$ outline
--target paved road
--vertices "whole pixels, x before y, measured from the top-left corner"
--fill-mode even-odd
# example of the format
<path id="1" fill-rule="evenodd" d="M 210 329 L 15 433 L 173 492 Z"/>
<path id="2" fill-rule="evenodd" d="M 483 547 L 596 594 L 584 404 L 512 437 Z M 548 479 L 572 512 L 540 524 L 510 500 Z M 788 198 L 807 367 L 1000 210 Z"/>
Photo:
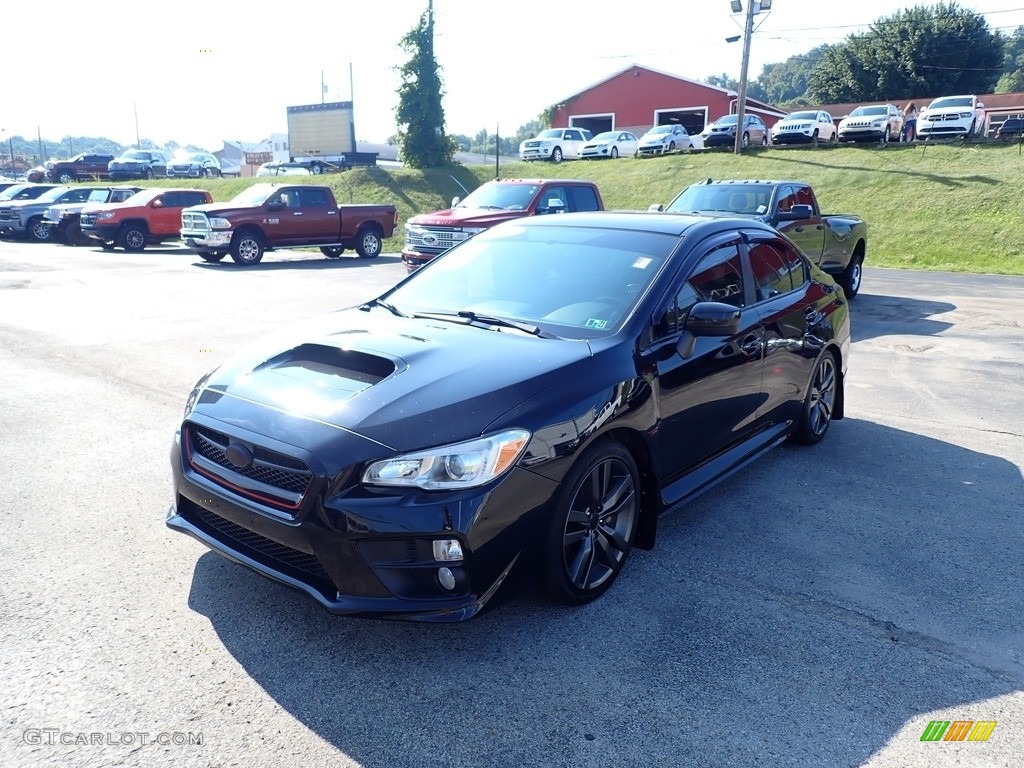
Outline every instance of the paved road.
<path id="1" fill-rule="evenodd" d="M 784 447 L 662 523 L 657 550 L 637 553 L 615 589 L 592 606 L 570 611 L 525 595 L 462 626 L 426 626 L 334 618 L 304 597 L 230 563 L 162 524 L 170 498 L 168 456 L 172 433 L 192 382 L 227 354 L 295 320 L 366 299 L 404 275 L 393 255 L 371 261 L 271 254 L 257 269 L 202 265 L 175 248 L 137 255 L 0 242 L 0 711 L 0 763 L 4 766 L 624 766 L 1017 766 L 1024 751 L 1024 480 L 1024 324 L 1020 321 L 1024 280 L 866 270 L 865 292 L 856 300 L 846 419 L 815 449 Z M 987 743 L 921 743 L 924 726 L 936 720 L 997 720 Z M 170 743 L 190 734 L 202 734 L 202 745 Z"/>

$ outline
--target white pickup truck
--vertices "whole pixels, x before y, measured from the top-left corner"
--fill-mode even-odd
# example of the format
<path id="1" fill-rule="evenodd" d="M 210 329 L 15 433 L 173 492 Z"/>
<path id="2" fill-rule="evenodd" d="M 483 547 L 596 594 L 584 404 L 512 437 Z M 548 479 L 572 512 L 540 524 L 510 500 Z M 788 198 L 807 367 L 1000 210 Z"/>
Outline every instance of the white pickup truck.
<path id="1" fill-rule="evenodd" d="M 521 142 L 519 149 L 519 155 L 522 160 L 549 160 L 557 164 L 567 158 L 576 159 L 580 158 L 583 147 L 592 137 L 591 132 L 585 129 L 573 128 L 554 128 L 543 131 L 535 137 Z"/>

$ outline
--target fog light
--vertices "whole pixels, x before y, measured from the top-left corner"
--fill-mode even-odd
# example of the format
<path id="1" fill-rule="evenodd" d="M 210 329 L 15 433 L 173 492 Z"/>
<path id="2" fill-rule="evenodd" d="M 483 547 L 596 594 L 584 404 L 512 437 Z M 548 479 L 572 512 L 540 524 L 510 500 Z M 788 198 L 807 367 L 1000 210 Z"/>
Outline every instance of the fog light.
<path id="1" fill-rule="evenodd" d="M 455 577 L 452 571 L 447 567 L 441 567 L 438 571 L 438 578 L 441 585 L 445 590 L 450 591 L 454 590 L 456 583 Z"/>
<path id="2" fill-rule="evenodd" d="M 442 562 L 457 562 L 463 560 L 463 553 L 460 542 L 455 539 L 441 539 L 432 542 L 434 560 Z"/>

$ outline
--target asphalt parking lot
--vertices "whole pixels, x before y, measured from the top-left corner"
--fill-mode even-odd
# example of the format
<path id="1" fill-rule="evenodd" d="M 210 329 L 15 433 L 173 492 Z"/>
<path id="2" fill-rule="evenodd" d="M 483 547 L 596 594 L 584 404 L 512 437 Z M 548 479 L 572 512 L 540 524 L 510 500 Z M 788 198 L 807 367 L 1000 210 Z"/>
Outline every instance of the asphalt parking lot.
<path id="1" fill-rule="evenodd" d="M 663 766 L 1019 766 L 1024 749 L 1024 321 L 1024 279 L 869 270 L 854 306 L 846 414 L 818 448 L 782 447 L 662 523 L 656 550 L 636 553 L 614 589 L 591 606 L 569 610 L 523 595 L 463 625 L 417 625 L 332 617 L 304 596 L 251 573 L 163 526 L 171 495 L 168 450 L 191 384 L 224 357 L 294 321 L 367 299 L 405 275 L 398 258 L 324 260 L 317 254 L 271 254 L 259 266 L 205 265 L 183 250 L 164 248 L 137 254 L 0 241 L 0 680 L 0 764 L 7 766 Z M 931 720 L 998 722 L 987 742 L 921 742 Z"/>

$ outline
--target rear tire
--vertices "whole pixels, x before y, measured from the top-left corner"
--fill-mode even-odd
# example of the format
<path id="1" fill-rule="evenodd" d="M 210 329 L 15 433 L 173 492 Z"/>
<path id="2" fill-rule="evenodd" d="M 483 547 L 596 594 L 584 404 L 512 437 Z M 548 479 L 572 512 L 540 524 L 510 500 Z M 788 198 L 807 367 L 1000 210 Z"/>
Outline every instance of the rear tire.
<path id="1" fill-rule="evenodd" d="M 862 271 L 863 255 L 854 255 L 847 267 L 836 279 L 842 288 L 847 299 L 852 300 L 858 294 L 862 281 Z"/>
<path id="2" fill-rule="evenodd" d="M 237 264 L 244 266 L 251 266 L 260 262 L 264 254 L 265 248 L 261 238 L 257 233 L 244 231 L 235 235 L 230 248 L 230 253 L 233 261 Z"/>
<path id="3" fill-rule="evenodd" d="M 368 259 L 378 257 L 382 251 L 383 242 L 380 234 L 376 229 L 368 228 L 363 230 L 358 234 L 355 249 L 359 257 Z"/>
<path id="4" fill-rule="evenodd" d="M 611 587 L 628 559 L 640 518 L 641 485 L 639 471 L 631 454 L 619 442 L 601 441 L 588 448 L 577 460 L 562 483 L 544 550 L 544 591 L 555 601 L 572 605 L 583 605 L 596 599 Z"/>
<path id="5" fill-rule="evenodd" d="M 311 165 L 310 172 L 314 175 L 321 175 L 323 172 L 323 167 L 320 163 L 316 162 Z"/>
<path id="6" fill-rule="evenodd" d="M 800 423 L 793 437 L 797 442 L 807 445 L 816 444 L 824 438 L 831 422 L 838 390 L 838 380 L 839 376 L 835 358 L 831 352 L 826 352 L 818 362 L 812 374 L 804 404 Z"/>
<path id="7" fill-rule="evenodd" d="M 344 252 L 345 248 L 341 246 L 324 246 L 320 248 L 321 253 L 328 258 L 333 258 L 331 259 L 339 258 Z"/>

